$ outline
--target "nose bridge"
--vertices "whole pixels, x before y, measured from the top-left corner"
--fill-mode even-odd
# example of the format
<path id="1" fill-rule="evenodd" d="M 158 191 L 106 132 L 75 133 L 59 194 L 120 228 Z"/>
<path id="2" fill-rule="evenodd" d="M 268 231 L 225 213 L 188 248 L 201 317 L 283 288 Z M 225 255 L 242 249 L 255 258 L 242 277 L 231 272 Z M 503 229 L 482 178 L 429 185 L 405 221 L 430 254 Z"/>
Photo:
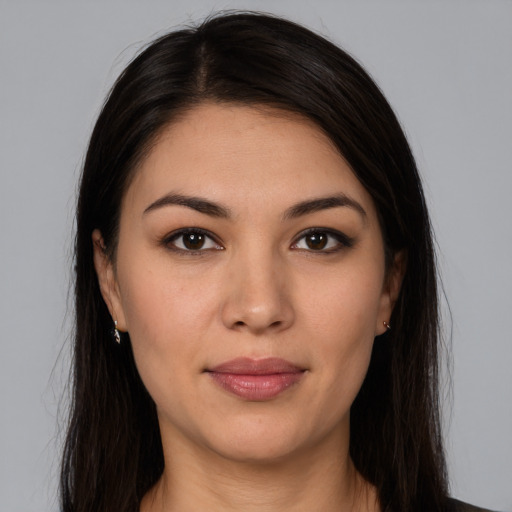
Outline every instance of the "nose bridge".
<path id="1" fill-rule="evenodd" d="M 223 321 L 228 328 L 245 329 L 255 333 L 260 333 L 269 329 L 275 331 L 287 328 L 293 321 L 293 309 L 288 289 L 285 264 L 278 251 L 266 244 L 251 243 L 245 247 L 237 250 L 230 263 L 228 295 L 223 306 Z"/>

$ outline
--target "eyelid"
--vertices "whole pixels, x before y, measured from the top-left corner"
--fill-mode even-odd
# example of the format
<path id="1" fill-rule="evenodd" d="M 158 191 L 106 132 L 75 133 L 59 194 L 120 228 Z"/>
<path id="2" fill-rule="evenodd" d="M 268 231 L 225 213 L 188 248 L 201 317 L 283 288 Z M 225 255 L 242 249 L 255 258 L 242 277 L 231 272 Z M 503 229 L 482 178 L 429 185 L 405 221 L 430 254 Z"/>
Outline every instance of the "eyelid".
<path id="1" fill-rule="evenodd" d="M 187 227 L 185 228 L 180 228 L 168 234 L 161 240 L 161 244 L 168 249 L 172 251 L 184 254 L 200 254 L 213 250 L 224 250 L 224 246 L 221 244 L 216 236 L 210 232 L 204 229 L 196 227 Z M 199 249 L 195 250 L 191 249 L 183 249 L 174 245 L 173 242 L 179 238 L 179 237 L 190 233 L 200 234 L 210 239 L 217 247 L 212 249 L 213 248 Z"/>
<path id="2" fill-rule="evenodd" d="M 180 228 L 168 234 L 161 239 L 161 244 L 168 249 L 178 253 L 193 255 L 204 255 L 204 253 L 214 250 L 224 250 L 225 248 L 216 235 L 205 229 L 196 227 L 188 227 L 184 228 Z M 304 251 L 313 253 L 324 254 L 334 253 L 353 246 L 355 242 L 355 239 L 337 230 L 331 228 L 317 227 L 313 227 L 300 232 L 295 238 L 291 245 L 291 249 Z M 177 247 L 174 243 L 179 237 L 189 233 L 194 233 L 203 235 L 212 241 L 216 246 L 215 248 L 187 249 Z M 334 239 L 339 243 L 334 247 L 323 249 L 309 249 L 296 247 L 300 240 L 311 234 L 324 234 Z"/>
<path id="3" fill-rule="evenodd" d="M 292 244 L 292 249 L 301 250 L 312 253 L 325 254 L 334 253 L 351 247 L 355 244 L 355 239 L 337 230 L 331 228 L 313 227 L 314 228 L 309 228 L 299 233 Z M 337 240 L 338 244 L 335 248 L 323 249 L 317 250 L 293 247 L 298 244 L 300 240 L 309 235 L 318 233 L 325 234 Z"/>

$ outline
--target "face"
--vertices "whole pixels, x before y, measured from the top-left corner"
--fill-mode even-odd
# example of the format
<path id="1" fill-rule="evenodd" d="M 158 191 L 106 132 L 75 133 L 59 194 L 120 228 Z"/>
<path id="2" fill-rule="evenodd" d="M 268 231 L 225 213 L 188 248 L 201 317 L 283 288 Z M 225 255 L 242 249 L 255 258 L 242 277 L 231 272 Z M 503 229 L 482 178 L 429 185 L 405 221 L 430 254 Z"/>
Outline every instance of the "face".
<path id="1" fill-rule="evenodd" d="M 348 441 L 349 411 L 366 374 L 375 337 L 384 331 L 398 290 L 398 278 L 386 274 L 383 241 L 373 201 L 328 139 L 314 124 L 291 114 L 240 106 L 203 104 L 166 128 L 137 172 L 123 199 L 116 261 L 113 266 L 100 249 L 101 234 L 95 231 L 95 263 L 104 297 L 120 330 L 129 332 L 137 366 L 145 386 L 156 403 L 164 446 L 174 442 L 239 460 L 267 460 L 292 454 L 332 439 Z"/>

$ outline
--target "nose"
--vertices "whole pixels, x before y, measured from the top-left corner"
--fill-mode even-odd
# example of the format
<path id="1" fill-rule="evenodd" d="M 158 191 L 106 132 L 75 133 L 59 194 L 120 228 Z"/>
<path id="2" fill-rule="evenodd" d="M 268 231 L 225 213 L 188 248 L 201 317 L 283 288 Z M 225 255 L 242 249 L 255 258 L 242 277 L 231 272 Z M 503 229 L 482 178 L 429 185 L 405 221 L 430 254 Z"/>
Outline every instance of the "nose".
<path id="1" fill-rule="evenodd" d="M 227 292 L 222 308 L 222 320 L 226 328 L 258 334 L 277 333 L 290 327 L 294 322 L 295 314 L 291 298 L 291 288 L 292 284 L 287 278 L 285 266 L 278 256 L 270 253 L 262 254 L 258 250 L 258 254 L 245 253 L 232 261 L 230 267 Z"/>

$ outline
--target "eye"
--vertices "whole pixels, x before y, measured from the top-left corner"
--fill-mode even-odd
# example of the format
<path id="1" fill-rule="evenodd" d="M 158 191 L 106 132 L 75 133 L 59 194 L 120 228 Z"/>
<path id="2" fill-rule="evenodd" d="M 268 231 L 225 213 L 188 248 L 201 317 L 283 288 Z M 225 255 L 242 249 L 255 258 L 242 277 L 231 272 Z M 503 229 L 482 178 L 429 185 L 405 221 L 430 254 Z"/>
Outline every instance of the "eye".
<path id="1" fill-rule="evenodd" d="M 318 252 L 335 252 L 344 248 L 351 247 L 355 243 L 353 239 L 340 232 L 330 230 L 314 228 L 302 234 L 292 246 L 293 249 L 297 249 Z"/>
<path id="2" fill-rule="evenodd" d="M 211 250 L 221 250 L 224 248 L 216 242 L 213 237 L 203 230 L 195 228 L 193 229 L 183 229 L 173 233 L 164 240 L 164 244 L 173 250 L 184 252 L 197 252 Z"/>

